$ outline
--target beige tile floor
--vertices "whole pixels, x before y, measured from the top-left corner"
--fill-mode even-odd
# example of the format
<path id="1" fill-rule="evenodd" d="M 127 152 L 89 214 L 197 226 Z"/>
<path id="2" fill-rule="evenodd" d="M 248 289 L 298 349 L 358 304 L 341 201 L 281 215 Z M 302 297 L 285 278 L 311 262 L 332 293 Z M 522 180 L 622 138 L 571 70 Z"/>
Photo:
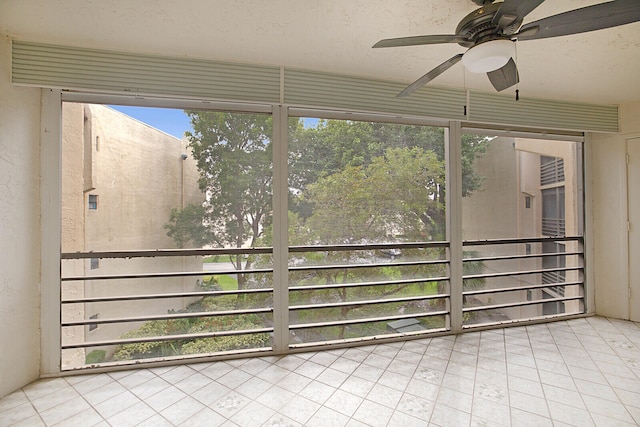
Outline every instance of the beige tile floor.
<path id="1" fill-rule="evenodd" d="M 40 380 L 0 399 L 0 426 L 253 426 L 530 426 L 623 426 L 640 424 L 640 324 L 596 317 L 538 325 L 517 327 L 396 343 L 275 357 L 256 358 Z"/>

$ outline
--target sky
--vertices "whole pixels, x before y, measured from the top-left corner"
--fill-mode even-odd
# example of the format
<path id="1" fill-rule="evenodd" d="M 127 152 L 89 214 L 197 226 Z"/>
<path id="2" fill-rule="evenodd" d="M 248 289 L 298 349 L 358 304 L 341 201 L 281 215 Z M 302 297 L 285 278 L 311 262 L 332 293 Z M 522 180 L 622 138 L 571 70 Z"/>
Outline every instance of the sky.
<path id="1" fill-rule="evenodd" d="M 181 139 L 186 131 L 193 131 L 188 117 L 183 110 L 173 109 L 158 108 L 109 105 L 109 107 L 121 112 L 153 127 Z"/>
<path id="2" fill-rule="evenodd" d="M 109 105 L 109 107 L 121 112 L 139 121 L 147 124 L 155 128 L 181 139 L 186 131 L 193 131 L 188 117 L 183 110 L 163 108 L 141 107 L 113 105 Z M 306 127 L 316 127 L 318 123 L 318 118 L 302 118 Z"/>

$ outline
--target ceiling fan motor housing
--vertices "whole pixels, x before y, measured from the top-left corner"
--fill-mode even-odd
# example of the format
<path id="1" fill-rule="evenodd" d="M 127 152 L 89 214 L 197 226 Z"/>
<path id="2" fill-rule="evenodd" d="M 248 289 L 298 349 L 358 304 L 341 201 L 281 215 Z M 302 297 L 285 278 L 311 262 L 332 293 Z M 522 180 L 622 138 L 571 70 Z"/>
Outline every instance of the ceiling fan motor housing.
<path id="1" fill-rule="evenodd" d="M 464 37 L 467 40 L 457 43 L 460 45 L 468 48 L 482 42 L 497 39 L 506 38 L 499 33 L 497 24 L 493 23 L 493 19 L 502 3 L 488 4 L 477 9 L 463 18 L 458 25 L 455 32 L 456 35 Z"/>

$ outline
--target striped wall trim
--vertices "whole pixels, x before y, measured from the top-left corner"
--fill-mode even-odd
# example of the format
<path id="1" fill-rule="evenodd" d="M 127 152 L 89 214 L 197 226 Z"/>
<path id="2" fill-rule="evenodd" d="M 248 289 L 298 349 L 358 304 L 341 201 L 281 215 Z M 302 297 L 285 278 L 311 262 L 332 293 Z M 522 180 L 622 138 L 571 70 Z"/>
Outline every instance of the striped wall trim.
<path id="1" fill-rule="evenodd" d="M 468 120 L 477 123 L 520 126 L 535 128 L 579 131 L 618 132 L 618 107 L 614 105 L 603 105 L 527 98 L 521 96 L 517 102 L 514 97 L 488 93 L 471 91 L 469 97 Z"/>
<path id="2" fill-rule="evenodd" d="M 554 130 L 612 132 L 618 132 L 618 106 L 522 98 L 518 101 L 510 97 L 496 94 L 433 86 L 427 86 L 404 98 L 396 98 L 396 94 L 405 87 L 405 83 L 296 69 L 154 55 L 149 55 L 45 44 L 13 40 L 12 53 L 12 82 L 19 85 L 116 94 L 161 96 L 168 97 L 277 104 L 285 103 L 291 106 L 414 116 L 500 126 L 512 126 Z"/>
<path id="3" fill-rule="evenodd" d="M 339 109 L 350 109 L 358 111 L 383 112 L 393 114 L 404 114 L 451 120 L 464 120 L 466 97 L 465 91 L 447 88 L 429 87 L 417 91 L 409 97 L 401 98 L 396 98 L 396 94 L 402 90 L 405 85 L 400 83 L 358 77 L 291 69 L 285 69 L 284 80 L 284 95 L 285 103 L 292 105 Z"/>
<path id="4" fill-rule="evenodd" d="M 18 84 L 76 90 L 90 90 L 114 93 L 141 94 L 278 103 L 280 98 L 280 67 L 257 66 L 192 59 L 146 55 L 24 42 L 14 40 L 12 52 L 12 81 Z"/>

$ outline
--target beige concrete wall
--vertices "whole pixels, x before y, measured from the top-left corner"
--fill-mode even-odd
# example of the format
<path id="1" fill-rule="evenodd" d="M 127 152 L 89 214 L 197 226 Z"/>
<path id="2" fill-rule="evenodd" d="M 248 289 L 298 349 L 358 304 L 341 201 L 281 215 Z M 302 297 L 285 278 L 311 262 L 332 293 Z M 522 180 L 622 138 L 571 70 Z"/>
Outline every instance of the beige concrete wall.
<path id="1" fill-rule="evenodd" d="M 204 197 L 197 185 L 198 173 L 195 162 L 190 155 L 184 161 L 181 154 L 188 154 L 186 143 L 105 106 L 83 104 L 63 103 L 63 213 L 62 244 L 63 252 L 159 249 L 175 248 L 175 243 L 167 235 L 163 226 L 168 220 L 172 208 L 180 208 L 186 204 L 202 202 Z M 105 281 L 68 282 L 63 285 L 63 295 L 93 297 L 196 291 L 196 277 L 183 278 L 125 279 Z M 64 274 L 95 275 L 203 270 L 200 257 L 159 258 L 99 259 L 99 268 L 92 269 L 90 260 L 64 261 Z M 101 319 L 166 314 L 168 310 L 181 310 L 191 301 L 182 298 L 109 303 L 91 303 L 65 306 L 63 320 L 88 319 L 95 314 Z M 63 342 L 112 340 L 131 330 L 141 326 L 141 322 L 102 324 L 91 332 L 87 326 L 64 329 Z M 77 366 L 84 363 L 84 351 L 67 350 L 63 352 L 63 367 Z M 96 195 L 98 202 L 97 210 L 88 209 L 89 195 Z"/>
<path id="2" fill-rule="evenodd" d="M 38 378 L 40 367 L 40 203 L 40 107 L 41 93 L 39 89 L 17 87 L 10 85 L 10 41 L 5 37 L 0 37 L 0 255 L 0 373 L 0 397 Z"/>
<path id="3" fill-rule="evenodd" d="M 517 172 L 517 165 L 515 159 L 516 151 L 513 145 L 513 139 L 499 137 L 491 141 L 485 154 L 474 163 L 476 169 L 480 175 L 484 177 L 481 191 L 477 191 L 470 196 L 462 199 L 462 215 L 463 239 L 468 240 L 514 237 L 517 227 L 517 204 L 513 202 L 518 196 Z"/>
<path id="4" fill-rule="evenodd" d="M 591 226 L 593 231 L 593 251 L 594 257 L 592 265 L 595 290 L 595 302 L 596 314 L 624 319 L 629 319 L 629 260 L 640 260 L 640 254 L 628 254 L 627 207 L 627 197 L 640 197 L 637 191 L 631 191 L 627 195 L 626 160 L 626 141 L 628 137 L 640 135 L 640 102 L 620 105 L 620 134 L 591 134 L 589 141 L 590 146 L 591 168 L 589 179 L 593 209 Z M 640 218 L 628 218 L 633 223 L 640 224 Z"/>

